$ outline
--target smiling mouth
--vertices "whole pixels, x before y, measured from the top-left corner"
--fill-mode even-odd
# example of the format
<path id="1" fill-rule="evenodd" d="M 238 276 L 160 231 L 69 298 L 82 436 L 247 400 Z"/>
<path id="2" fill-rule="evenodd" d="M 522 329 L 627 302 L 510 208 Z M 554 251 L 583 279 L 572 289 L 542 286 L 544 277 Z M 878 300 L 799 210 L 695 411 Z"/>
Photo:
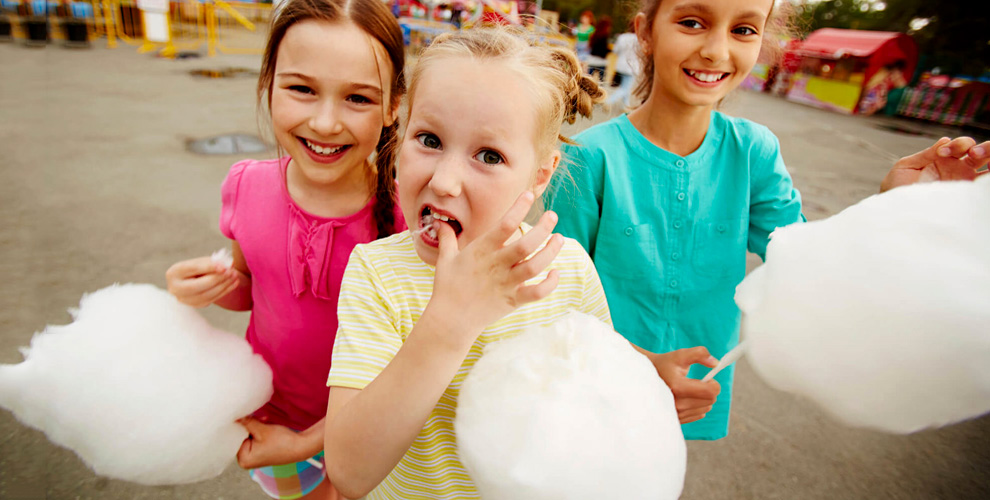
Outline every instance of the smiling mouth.
<path id="1" fill-rule="evenodd" d="M 459 236 L 463 229 L 459 221 L 458 221 L 452 217 L 446 215 L 435 213 L 431 207 L 425 206 L 421 212 L 421 218 L 420 220 L 421 228 L 431 227 L 430 234 L 435 237 L 435 230 L 433 226 L 435 222 L 446 222 L 454 231 L 455 235 Z"/>
<path id="2" fill-rule="evenodd" d="M 333 147 L 319 145 L 308 140 L 300 137 L 300 141 L 311 151 L 322 156 L 331 156 L 342 152 L 351 147 L 351 145 L 341 145 Z"/>
<path id="3" fill-rule="evenodd" d="M 686 69 L 682 70 L 688 75 L 695 79 L 705 83 L 712 83 L 720 81 L 727 77 L 730 73 L 716 72 L 704 72 Z"/>

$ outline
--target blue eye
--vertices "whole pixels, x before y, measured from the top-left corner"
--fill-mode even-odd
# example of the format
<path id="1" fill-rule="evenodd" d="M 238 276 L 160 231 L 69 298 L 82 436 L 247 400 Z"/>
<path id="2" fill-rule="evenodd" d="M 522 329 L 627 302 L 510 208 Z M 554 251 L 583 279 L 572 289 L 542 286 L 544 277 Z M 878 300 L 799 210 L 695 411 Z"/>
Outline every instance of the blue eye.
<path id="1" fill-rule="evenodd" d="M 503 163 L 504 159 L 500 154 L 494 151 L 490 150 L 484 150 L 480 152 L 475 156 L 477 160 L 489 165 L 495 165 Z"/>
<path id="2" fill-rule="evenodd" d="M 438 137 L 431 133 L 419 133 L 416 137 L 419 142 L 425 147 L 431 149 L 438 149 L 441 147 L 441 143 Z"/>

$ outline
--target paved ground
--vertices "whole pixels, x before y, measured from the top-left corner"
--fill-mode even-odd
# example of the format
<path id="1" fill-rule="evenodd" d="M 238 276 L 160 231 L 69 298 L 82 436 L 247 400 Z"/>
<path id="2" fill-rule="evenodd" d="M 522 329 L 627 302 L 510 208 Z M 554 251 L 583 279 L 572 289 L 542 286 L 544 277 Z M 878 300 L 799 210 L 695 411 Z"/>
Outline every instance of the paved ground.
<path id="1" fill-rule="evenodd" d="M 258 57 L 243 56 L 171 61 L 135 53 L 134 48 L 69 50 L 54 45 L 40 50 L 0 43 L 0 283 L 6 284 L 0 291 L 0 363 L 19 363 L 18 349 L 47 324 L 68 323 L 66 309 L 77 304 L 81 295 L 116 282 L 148 282 L 164 286 L 164 270 L 176 260 L 206 254 L 226 244 L 217 227 L 220 183 L 230 165 L 242 155 L 200 157 L 184 150 L 185 140 L 225 133 L 256 133 L 252 74 L 223 80 L 189 76 L 189 70 L 229 67 L 258 68 Z M 842 428 L 806 402 L 767 388 L 743 362 L 740 367 L 731 437 L 715 443 L 690 443 L 685 499 L 784 499 L 990 498 L 990 417 L 906 437 Z M 779 136 L 787 163 L 805 200 L 805 212 L 812 219 L 828 216 L 875 192 L 883 175 L 895 159 L 926 147 L 945 131 L 913 122 L 841 116 L 753 93 L 738 93 L 726 110 L 768 125 Z M 265 499 L 244 472 L 233 467 L 216 480 L 178 487 L 146 487 L 97 477 L 70 452 L 51 445 L 41 433 L 22 427 L 7 411 L 0 411 L 0 499 Z M 247 316 L 210 308 L 205 314 L 217 327 L 243 332 Z M 909 129 L 914 134 L 890 132 L 889 125 Z"/>

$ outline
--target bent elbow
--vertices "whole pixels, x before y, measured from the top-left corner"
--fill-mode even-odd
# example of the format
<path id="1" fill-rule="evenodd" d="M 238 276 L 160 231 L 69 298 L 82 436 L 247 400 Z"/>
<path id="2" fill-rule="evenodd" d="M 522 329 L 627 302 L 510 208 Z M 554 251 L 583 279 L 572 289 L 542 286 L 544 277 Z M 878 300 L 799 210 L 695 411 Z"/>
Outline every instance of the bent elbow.
<path id="1" fill-rule="evenodd" d="M 326 460 L 326 474 L 334 488 L 345 498 L 350 498 L 355 499 L 364 497 L 372 491 L 376 485 L 365 484 L 351 471 L 346 471 L 347 468 Z M 325 460 L 330 457 L 325 455 Z"/>

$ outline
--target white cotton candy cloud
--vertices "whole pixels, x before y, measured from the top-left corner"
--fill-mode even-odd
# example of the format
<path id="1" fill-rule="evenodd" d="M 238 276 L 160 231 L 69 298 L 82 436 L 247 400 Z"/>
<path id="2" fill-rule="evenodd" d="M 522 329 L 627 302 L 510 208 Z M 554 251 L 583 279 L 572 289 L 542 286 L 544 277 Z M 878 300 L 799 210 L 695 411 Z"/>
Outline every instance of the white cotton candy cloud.
<path id="1" fill-rule="evenodd" d="M 233 460 L 248 432 L 234 421 L 253 412 L 267 401 L 272 392 L 272 371 L 241 337 L 212 328 L 194 309 L 181 304 L 167 292 L 147 284 L 114 285 L 83 297 L 70 325 L 50 326 L 33 337 L 30 348 L 22 348 L 25 360 L 18 365 L 0 365 L 0 404 L 26 425 L 43 431 L 52 442 L 72 450 L 99 475 L 151 485 L 188 483 L 218 476 Z"/>
<path id="2" fill-rule="evenodd" d="M 489 345 L 464 382 L 460 392 L 455 423 L 459 456 L 485 500 L 622 499 L 675 499 L 681 494 L 686 466 L 686 448 L 671 392 L 658 376 L 651 363 L 618 334 L 595 317 L 574 312 L 547 327 L 534 328 L 518 336 Z"/>
<path id="3" fill-rule="evenodd" d="M 821 221 L 784 227 L 773 232 L 765 264 L 749 275 L 737 289 L 736 302 L 744 313 L 743 331 L 748 343 L 748 358 L 757 373 L 772 387 L 806 396 L 846 424 L 896 433 L 908 433 L 972 418 L 990 411 L 990 175 L 973 182 L 942 182 L 902 187 L 867 199 L 830 218 Z"/>
<path id="4" fill-rule="evenodd" d="M 216 251 L 211 254 L 211 259 L 214 263 L 221 264 L 225 268 L 230 268 L 233 263 L 233 256 L 229 248 L 224 247 Z"/>

